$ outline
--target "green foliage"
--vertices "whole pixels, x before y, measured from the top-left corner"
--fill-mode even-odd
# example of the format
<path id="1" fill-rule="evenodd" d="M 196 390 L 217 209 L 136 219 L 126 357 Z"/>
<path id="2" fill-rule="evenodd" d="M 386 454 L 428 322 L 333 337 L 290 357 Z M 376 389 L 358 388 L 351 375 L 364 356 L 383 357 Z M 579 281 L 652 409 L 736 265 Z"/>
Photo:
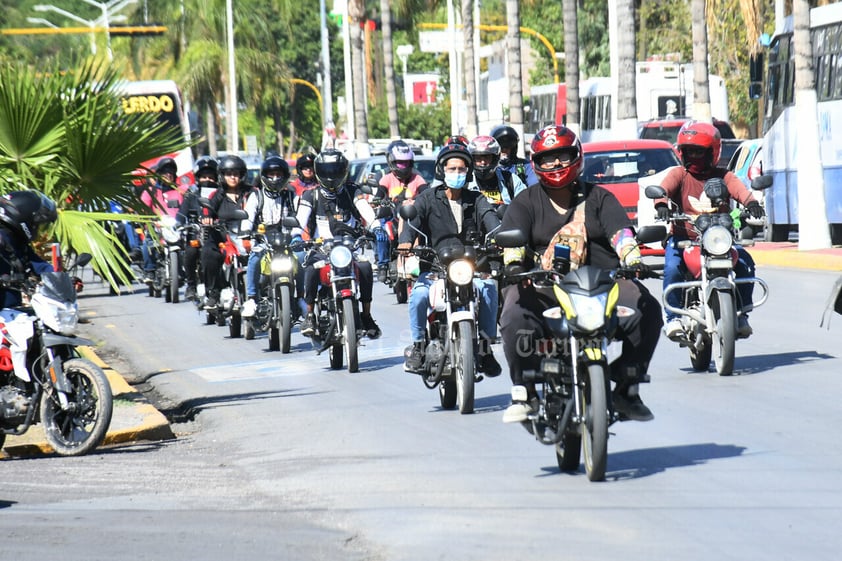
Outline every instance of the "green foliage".
<path id="1" fill-rule="evenodd" d="M 410 104 L 407 108 L 401 103 L 398 107 L 398 112 L 401 125 L 401 133 L 404 138 L 429 139 L 436 145 L 450 134 L 450 106 L 446 103 L 425 105 L 421 104 Z M 371 138 L 389 138 L 389 129 L 388 116 L 385 107 L 370 108 L 368 119 L 370 134 Z"/>

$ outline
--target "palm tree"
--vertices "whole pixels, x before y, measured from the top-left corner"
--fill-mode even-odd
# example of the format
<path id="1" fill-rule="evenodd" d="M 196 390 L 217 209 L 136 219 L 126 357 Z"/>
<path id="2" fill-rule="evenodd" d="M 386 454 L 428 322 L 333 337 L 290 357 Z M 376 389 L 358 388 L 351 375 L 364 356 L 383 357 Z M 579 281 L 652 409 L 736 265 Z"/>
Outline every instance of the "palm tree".
<path id="1" fill-rule="evenodd" d="M 128 285 L 131 281 L 124 272 L 128 267 L 125 250 L 102 224 L 106 221 L 128 219 L 136 222 L 154 220 L 154 216 L 120 215 L 107 212 L 112 201 L 142 212 L 150 212 L 127 187 L 141 162 L 184 148 L 186 144 L 180 132 L 158 124 L 152 114 L 123 115 L 116 87 L 119 83 L 115 70 L 94 59 L 72 65 L 73 70 L 65 71 L 56 64 L 50 73 L 36 72 L 22 63 L 0 64 L 0 192 L 31 188 L 41 191 L 55 201 L 59 209 L 59 218 L 43 242 L 55 237 L 65 252 L 88 252 L 94 256 L 94 267 L 116 288 L 118 281 Z"/>
<path id="2" fill-rule="evenodd" d="M 366 105 L 367 101 L 364 92 L 365 63 L 363 49 L 363 42 L 361 26 L 364 15 L 364 0 L 348 0 L 348 15 L 352 61 L 352 75 L 355 130 L 355 150 L 361 148 L 367 153 L 368 137 L 368 129 Z M 356 156 L 364 156 L 368 154 L 357 153 Z"/>
<path id="3" fill-rule="evenodd" d="M 799 249 L 804 250 L 827 248 L 831 246 L 831 241 L 826 211 L 825 188 L 820 146 L 815 79 L 813 68 L 813 54 L 810 33 L 810 6 L 808 0 L 793 0 L 793 36 L 795 71 L 794 95 L 795 99 L 795 121 L 798 125 L 798 148 L 796 158 L 798 173 L 797 179 L 799 235 Z"/>
<path id="4" fill-rule="evenodd" d="M 706 0 L 691 0 L 691 14 L 693 49 L 694 75 L 693 118 L 698 120 L 711 121 L 711 116 L 709 82 L 707 30 L 706 9 Z"/>
<path id="5" fill-rule="evenodd" d="M 400 137 L 400 131 L 395 83 L 394 60 L 394 53 L 392 41 L 392 22 L 390 0 L 380 0 L 382 40 L 383 41 L 385 89 L 389 122 L 390 136 L 395 137 Z"/>
<path id="6" fill-rule="evenodd" d="M 466 131 L 469 138 L 476 136 L 478 131 L 477 108 L 477 90 L 476 86 L 475 49 L 479 46 L 474 44 L 474 0 L 462 0 L 461 7 L 464 47 L 463 55 L 464 67 L 462 74 L 465 79 L 465 87 L 467 108 Z M 457 91 L 453 86 L 452 90 Z"/>
<path id="7" fill-rule="evenodd" d="M 580 130 L 579 62 L 578 15 L 578 5 L 577 0 L 563 0 L 563 16 L 564 38 L 566 101 L 566 125 L 579 134 Z"/>
<path id="8" fill-rule="evenodd" d="M 507 32 L 508 70 L 510 94 L 509 101 L 509 123 L 519 134 L 523 139 L 523 126 L 524 122 L 523 103 L 522 71 L 521 64 L 519 0 L 506 0 Z"/>

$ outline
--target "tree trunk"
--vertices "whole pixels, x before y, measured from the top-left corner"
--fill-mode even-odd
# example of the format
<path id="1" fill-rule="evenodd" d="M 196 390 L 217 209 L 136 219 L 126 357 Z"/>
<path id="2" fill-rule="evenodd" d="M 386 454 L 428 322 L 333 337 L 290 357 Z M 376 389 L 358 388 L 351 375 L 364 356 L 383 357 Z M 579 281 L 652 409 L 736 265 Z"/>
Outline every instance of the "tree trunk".
<path id="1" fill-rule="evenodd" d="M 709 87 L 708 54 L 706 11 L 706 0 L 691 0 L 691 13 L 693 48 L 694 87 L 692 115 L 695 120 L 711 122 L 710 94 Z"/>
<path id="2" fill-rule="evenodd" d="M 793 0 L 793 37 L 795 72 L 795 123 L 797 123 L 797 146 L 796 157 L 799 231 L 799 250 L 807 250 L 829 248 L 831 244 L 826 208 L 824 176 L 820 149 L 816 91 L 812 47 L 810 33 L 810 8 L 808 0 Z"/>
<path id="3" fill-rule="evenodd" d="M 390 137 L 400 137 L 400 131 L 395 82 L 394 61 L 394 53 L 392 41 L 392 33 L 391 10 L 389 0 L 380 0 L 381 14 L 381 24 L 383 48 L 384 73 L 385 81 L 385 89 L 389 122 Z"/>
<path id="4" fill-rule="evenodd" d="M 464 47 L 463 58 L 467 113 L 465 122 L 467 137 L 472 138 L 478 134 L 477 105 L 476 71 L 474 49 L 479 47 L 474 44 L 474 23 L 473 12 L 474 0 L 461 0 Z"/>
<path id="5" fill-rule="evenodd" d="M 509 123 L 518 133 L 522 143 L 524 138 L 523 129 L 524 120 L 523 107 L 523 94 L 520 37 L 519 0 L 506 0 L 507 26 L 507 43 L 508 59 L 507 70 L 510 94 L 509 103 Z M 519 149 L 519 154 L 523 155 L 523 150 Z"/>
<path id="6" fill-rule="evenodd" d="M 215 157 L 218 151 L 217 140 L 217 116 L 216 112 L 211 105 L 206 105 L 206 129 L 208 149 L 207 153 Z"/>
<path id="7" fill-rule="evenodd" d="M 580 100 L 579 87 L 579 51 L 578 28 L 578 0 L 563 0 L 563 20 L 565 63 L 565 75 L 564 80 L 566 87 L 566 125 L 579 136 L 581 132 Z"/>
<path id="8" fill-rule="evenodd" d="M 348 0 L 348 14 L 351 50 L 353 95 L 354 105 L 355 135 L 356 139 L 353 156 L 358 157 L 368 157 L 370 153 L 368 146 L 368 135 L 366 105 L 367 101 L 364 90 L 364 81 L 366 74 L 363 47 L 363 39 L 361 27 L 364 11 L 364 0 Z"/>
<path id="9" fill-rule="evenodd" d="M 616 120 L 615 129 L 620 138 L 635 138 L 637 134 L 636 83 L 636 58 L 634 22 L 635 18 L 634 0 L 617 0 L 617 59 L 618 63 Z"/>

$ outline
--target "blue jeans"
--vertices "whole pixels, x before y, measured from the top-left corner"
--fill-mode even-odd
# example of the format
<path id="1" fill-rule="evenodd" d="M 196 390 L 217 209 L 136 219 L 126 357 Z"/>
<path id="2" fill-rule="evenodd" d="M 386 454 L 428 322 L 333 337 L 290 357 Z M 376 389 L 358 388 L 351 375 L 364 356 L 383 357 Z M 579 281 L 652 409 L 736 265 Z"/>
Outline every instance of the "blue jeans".
<path id="1" fill-rule="evenodd" d="M 389 221 L 388 219 L 380 219 L 380 223 L 384 228 L 377 229 L 375 232 L 376 240 L 376 257 L 378 266 L 383 267 L 389 265 L 391 258 L 391 242 L 385 230 L 385 223 Z"/>
<path id="2" fill-rule="evenodd" d="M 665 253 L 663 284 L 663 288 L 675 283 L 683 282 L 686 269 L 683 265 L 683 250 L 677 247 L 675 238 L 670 237 L 667 242 Z M 734 269 L 736 278 L 747 278 L 755 276 L 755 264 L 749 253 L 741 246 L 736 246 L 738 254 L 738 260 Z M 741 308 L 752 304 L 754 283 L 737 284 L 740 301 L 737 305 Z M 682 306 L 682 291 L 675 290 L 669 294 L 666 300 L 667 304 L 677 308 Z M 676 314 L 671 313 L 665 309 L 666 318 L 667 322 L 676 318 Z"/>
<path id="3" fill-rule="evenodd" d="M 422 272 L 413 285 L 408 302 L 411 335 L 413 342 L 425 341 L 426 321 L 430 306 L 429 299 L 429 290 L 433 282 L 429 277 L 429 272 Z M 492 339 L 497 338 L 497 319 L 498 293 L 496 281 L 489 279 L 485 280 L 474 279 L 474 285 L 478 293 L 478 324 L 480 336 Z"/>
<path id="4" fill-rule="evenodd" d="M 154 242 L 148 235 L 142 244 L 140 244 L 143 260 L 143 268 L 145 273 L 152 275 L 156 269 L 157 259 L 157 250 L 153 246 Z"/>

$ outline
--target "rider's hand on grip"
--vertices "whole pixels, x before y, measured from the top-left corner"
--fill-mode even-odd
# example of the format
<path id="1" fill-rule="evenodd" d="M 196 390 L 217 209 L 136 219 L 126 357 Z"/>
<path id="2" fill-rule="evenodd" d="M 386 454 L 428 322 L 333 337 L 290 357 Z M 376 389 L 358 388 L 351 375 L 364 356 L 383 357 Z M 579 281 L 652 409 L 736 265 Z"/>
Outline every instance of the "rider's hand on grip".
<path id="1" fill-rule="evenodd" d="M 406 254 L 410 252 L 412 244 L 407 242 L 403 242 L 405 243 L 400 243 L 397 247 L 397 251 L 401 253 Z"/>
<path id="2" fill-rule="evenodd" d="M 665 204 L 660 204 L 655 207 L 656 212 L 658 220 L 663 221 L 667 221 L 669 218 L 669 207 Z"/>
<path id="3" fill-rule="evenodd" d="M 756 219 L 760 219 L 765 216 L 765 212 L 761 205 L 756 201 L 750 201 L 746 207 L 746 211 L 752 218 Z"/>

